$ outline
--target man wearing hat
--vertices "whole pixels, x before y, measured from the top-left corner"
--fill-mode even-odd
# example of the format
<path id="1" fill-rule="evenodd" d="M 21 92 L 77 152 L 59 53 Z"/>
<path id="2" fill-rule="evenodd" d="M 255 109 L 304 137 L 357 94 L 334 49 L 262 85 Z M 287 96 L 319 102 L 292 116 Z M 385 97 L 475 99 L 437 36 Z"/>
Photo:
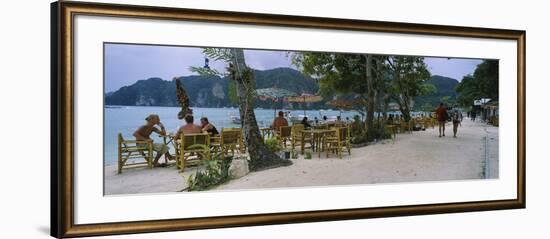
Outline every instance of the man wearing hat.
<path id="1" fill-rule="evenodd" d="M 160 135 L 167 135 L 165 129 L 164 125 L 160 122 L 160 118 L 157 114 L 152 114 L 145 118 L 146 124 L 140 127 L 135 131 L 133 135 L 136 139 L 136 140 L 140 140 L 153 141 L 149 136 L 154 132 Z M 159 164 L 158 162 L 161 156 L 165 155 L 166 159 L 173 160 L 173 157 L 169 153 L 169 149 L 167 145 L 160 143 L 153 143 L 153 150 L 157 153 L 153 163 L 154 167 L 165 166 L 165 164 Z M 156 127 L 157 124 L 160 128 L 160 129 Z M 140 146 L 145 146 L 143 145 L 137 145 Z"/>

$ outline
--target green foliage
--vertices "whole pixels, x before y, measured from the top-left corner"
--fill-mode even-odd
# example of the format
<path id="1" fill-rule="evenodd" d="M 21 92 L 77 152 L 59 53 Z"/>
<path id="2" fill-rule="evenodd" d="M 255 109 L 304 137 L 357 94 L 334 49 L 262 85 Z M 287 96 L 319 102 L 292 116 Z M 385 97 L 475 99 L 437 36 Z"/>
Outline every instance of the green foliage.
<path id="1" fill-rule="evenodd" d="M 228 85 L 228 98 L 231 104 L 235 105 L 238 104 L 237 88 L 235 83 L 234 81 L 230 81 Z"/>
<path id="2" fill-rule="evenodd" d="M 356 94 L 366 100 L 371 96 L 378 94 L 383 95 L 387 94 L 391 98 L 395 100 L 401 106 L 402 112 L 408 120 L 410 118 L 409 111 L 412 110 L 410 104 L 415 97 L 436 92 L 437 90 L 434 86 L 426 83 L 431 77 L 426 65 L 423 57 L 407 56 L 389 56 L 373 55 L 369 57 L 364 54 L 326 53 L 319 53 L 307 52 L 293 54 L 293 63 L 299 67 L 303 73 L 318 78 L 319 88 L 319 93 L 326 96 L 335 92 L 343 94 Z M 372 72 L 371 78 L 366 79 L 368 72 Z M 373 109 L 369 110 L 372 116 Z M 367 72 L 368 67 L 372 70 Z"/>
<path id="3" fill-rule="evenodd" d="M 437 88 L 432 84 L 426 83 L 424 83 L 420 85 L 420 95 L 425 95 L 437 93 Z"/>
<path id="4" fill-rule="evenodd" d="M 273 137 L 274 138 L 269 138 L 265 140 L 265 143 L 268 149 L 273 152 L 278 152 L 282 149 L 280 145 L 278 140 L 277 139 Z"/>
<path id="5" fill-rule="evenodd" d="M 427 112 L 431 112 L 434 111 L 435 108 L 434 107 L 430 102 L 427 102 L 425 103 L 420 107 L 421 111 Z"/>
<path id="6" fill-rule="evenodd" d="M 458 99 L 458 103 L 463 106 L 471 106 L 475 100 L 485 98 L 494 99 L 492 100 L 498 99 L 499 93 L 499 64 L 497 60 L 485 60 L 478 65 L 473 75 L 466 75 L 456 88 L 456 90 L 459 94 Z"/>
<path id="7" fill-rule="evenodd" d="M 364 126 L 364 124 L 361 120 L 360 116 L 359 115 L 355 115 L 351 124 L 351 130 L 352 134 L 357 134 L 357 135 L 361 134 L 366 130 Z"/>
<path id="8" fill-rule="evenodd" d="M 231 62 L 233 59 L 233 54 L 231 50 L 231 48 L 205 48 L 203 51 L 203 52 L 206 56 L 215 60 L 219 60 L 227 62 Z"/>
<path id="9" fill-rule="evenodd" d="M 298 157 L 299 157 L 297 152 L 295 151 L 292 152 L 292 157 L 291 155 L 292 159 L 298 159 Z"/>
<path id="10" fill-rule="evenodd" d="M 379 132 L 378 138 L 381 139 L 391 139 L 392 137 L 392 132 L 388 130 L 384 129 L 386 128 L 381 128 Z"/>
<path id="11" fill-rule="evenodd" d="M 308 160 L 312 159 L 312 153 L 310 151 L 306 151 L 305 154 L 304 159 Z"/>
<path id="12" fill-rule="evenodd" d="M 302 53 L 297 53 L 293 55 L 293 63 L 300 68 L 303 73 L 318 79 L 319 89 L 319 94 L 326 96 L 333 95 L 334 92 L 341 93 L 352 93 L 362 95 L 367 94 L 366 73 L 366 56 L 361 54 L 327 53 L 304 52 Z"/>
<path id="13" fill-rule="evenodd" d="M 450 101 L 456 101 L 458 95 L 455 89 L 459 83 L 456 79 L 454 79 L 437 75 L 433 75 L 431 79 L 425 82 L 425 84 L 429 84 L 435 86 L 435 91 L 429 93 L 421 96 L 414 97 L 415 102 L 414 109 L 417 110 L 429 111 L 433 111 L 435 109 L 426 110 L 425 105 L 429 104 L 435 107 L 437 105 L 441 102 L 442 97 L 448 96 Z"/>
<path id="14" fill-rule="evenodd" d="M 430 93 L 428 88 L 431 88 L 425 84 L 430 78 L 431 76 L 424 61 L 424 57 L 406 56 L 390 56 L 387 61 L 386 68 L 393 82 L 392 87 L 391 87 L 394 94 L 394 97 L 398 99 L 400 103 L 404 103 L 414 97 L 428 93 Z"/>
<path id="15" fill-rule="evenodd" d="M 192 72 L 193 72 L 197 73 L 202 76 L 225 76 L 224 74 L 214 69 L 201 67 L 196 67 L 192 66 L 188 69 Z"/>
<path id="16" fill-rule="evenodd" d="M 456 102 L 456 100 L 451 98 L 450 96 L 444 96 L 440 98 L 441 103 L 442 103 L 448 106 L 453 106 Z"/>
<path id="17" fill-rule="evenodd" d="M 202 191 L 210 189 L 216 186 L 224 183 L 230 180 L 229 170 L 230 164 L 231 166 L 232 157 L 228 157 L 223 159 L 220 154 L 214 154 L 211 160 L 205 159 L 201 160 L 201 165 L 203 169 L 198 171 L 194 174 L 188 177 L 188 184 L 187 191 Z M 203 148 L 209 146 L 203 145 L 194 145 L 189 148 Z"/>
<path id="18" fill-rule="evenodd" d="M 351 140 L 351 143 L 354 144 L 360 144 L 368 142 L 368 136 L 366 132 L 360 132 L 362 133 L 353 136 Z"/>

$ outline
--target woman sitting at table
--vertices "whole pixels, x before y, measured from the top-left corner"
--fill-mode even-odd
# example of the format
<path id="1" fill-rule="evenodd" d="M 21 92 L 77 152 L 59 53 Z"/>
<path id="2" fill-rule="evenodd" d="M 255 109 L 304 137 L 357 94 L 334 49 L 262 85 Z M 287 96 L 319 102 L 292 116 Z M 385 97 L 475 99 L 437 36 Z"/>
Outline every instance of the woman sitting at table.
<path id="1" fill-rule="evenodd" d="M 211 136 L 214 136 L 219 134 L 219 133 L 215 126 L 209 122 L 208 118 L 206 117 L 202 117 L 201 120 L 201 129 L 203 133 L 207 133 Z"/>
<path id="2" fill-rule="evenodd" d="M 308 119 L 307 117 L 303 117 L 302 121 L 301 122 L 302 126 L 303 124 L 305 129 L 310 129 L 312 126 L 309 124 Z"/>

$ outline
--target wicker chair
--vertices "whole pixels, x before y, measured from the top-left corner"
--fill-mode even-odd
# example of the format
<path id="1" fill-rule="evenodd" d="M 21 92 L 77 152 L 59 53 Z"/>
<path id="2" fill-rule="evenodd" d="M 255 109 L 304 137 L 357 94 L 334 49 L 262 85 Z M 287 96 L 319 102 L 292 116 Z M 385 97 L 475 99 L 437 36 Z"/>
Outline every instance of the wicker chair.
<path id="1" fill-rule="evenodd" d="M 411 122 L 407 122 L 404 120 L 402 120 L 400 124 L 400 131 L 401 133 L 405 132 L 412 133 L 411 124 Z"/>
<path id="2" fill-rule="evenodd" d="M 242 133 L 240 129 L 239 130 L 231 129 L 223 129 L 221 134 L 220 145 L 220 152 L 223 159 L 228 154 L 234 155 L 236 150 L 237 151 L 242 148 Z"/>
<path id="3" fill-rule="evenodd" d="M 291 142 L 292 138 L 292 126 L 281 126 L 278 130 L 277 139 L 282 148 L 286 148 L 286 143 L 287 141 Z"/>
<path id="4" fill-rule="evenodd" d="M 338 128 L 334 128 L 335 132 L 334 135 L 330 136 L 326 136 L 324 141 L 327 157 L 328 159 L 330 151 L 331 152 L 335 152 L 341 160 L 342 156 L 342 153 L 345 147 L 347 150 L 349 155 L 351 155 L 351 145 L 350 128 L 348 127 L 336 127 Z"/>
<path id="5" fill-rule="evenodd" d="M 153 153 L 153 142 L 149 140 L 125 140 L 120 132 L 118 135 L 118 174 L 122 173 L 122 169 L 125 167 L 131 167 L 146 166 L 152 169 Z M 127 162 L 131 159 L 143 159 L 145 162 Z"/>
<path id="6" fill-rule="evenodd" d="M 304 151 L 306 143 L 310 143 L 309 144 L 311 148 L 313 144 L 313 137 L 310 135 L 304 135 L 302 132 L 305 128 L 303 124 L 296 124 L 292 126 L 291 138 L 292 136 L 292 150 L 293 152 L 296 146 L 300 146 L 301 150 L 301 154 L 304 154 Z"/>
<path id="7" fill-rule="evenodd" d="M 186 164 L 192 165 L 196 165 L 202 159 L 210 159 L 211 155 L 210 141 L 210 137 L 207 133 L 197 134 L 184 134 L 182 133 L 178 139 L 173 140 L 174 147 L 176 151 L 176 163 L 177 167 L 180 171 L 184 171 Z"/>

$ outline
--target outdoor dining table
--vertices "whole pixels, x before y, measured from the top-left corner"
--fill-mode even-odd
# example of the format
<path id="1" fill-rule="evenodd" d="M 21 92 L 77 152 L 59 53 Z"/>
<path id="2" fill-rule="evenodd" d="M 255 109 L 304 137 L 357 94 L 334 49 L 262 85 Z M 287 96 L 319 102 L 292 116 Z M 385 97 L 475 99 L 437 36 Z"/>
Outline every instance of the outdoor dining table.
<path id="1" fill-rule="evenodd" d="M 303 142 L 305 138 L 308 134 L 312 137 L 312 143 L 313 141 L 312 147 L 313 152 L 317 151 L 318 152 L 318 156 L 320 159 L 321 153 L 324 149 L 323 150 L 324 140 L 326 136 L 326 135 L 331 134 L 335 132 L 334 130 L 324 129 L 310 129 L 306 130 L 302 130 L 302 142 Z M 301 151 L 304 152 L 304 144 L 302 143 L 301 146 Z"/>
<path id="2" fill-rule="evenodd" d="M 163 144 L 167 146 L 169 149 L 169 144 L 173 141 L 174 137 L 173 139 L 174 136 L 170 134 L 164 135 L 159 134 L 158 136 L 159 138 L 163 138 Z M 165 156 L 165 163 L 168 163 L 168 160 Z"/>
<path id="3" fill-rule="evenodd" d="M 260 131 L 263 138 L 270 137 L 274 136 L 274 132 L 272 128 L 267 127 L 265 128 L 260 128 Z"/>

